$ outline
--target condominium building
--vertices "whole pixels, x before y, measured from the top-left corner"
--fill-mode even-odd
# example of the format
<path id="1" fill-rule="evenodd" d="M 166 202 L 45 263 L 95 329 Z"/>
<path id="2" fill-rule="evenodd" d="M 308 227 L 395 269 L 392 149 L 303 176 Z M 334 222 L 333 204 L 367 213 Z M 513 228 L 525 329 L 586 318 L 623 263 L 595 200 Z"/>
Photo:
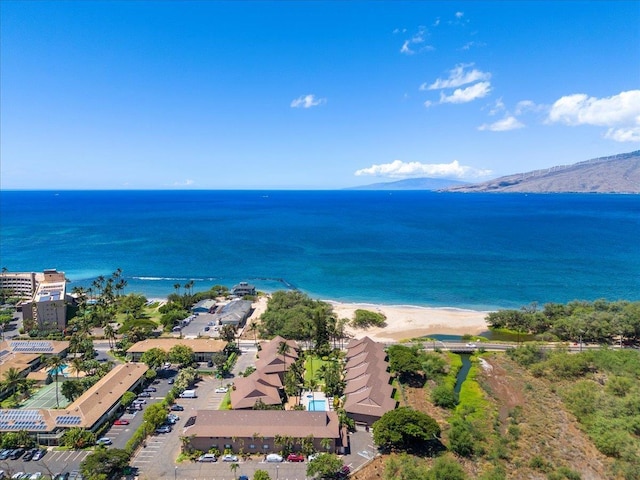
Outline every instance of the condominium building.
<path id="1" fill-rule="evenodd" d="M 36 288 L 36 273 L 32 272 L 3 272 L 0 275 L 0 289 L 6 292 L 10 296 L 25 298 L 32 298 Z"/>
<path id="2" fill-rule="evenodd" d="M 23 318 L 25 330 L 34 329 L 49 331 L 50 330 L 64 330 L 66 326 L 67 301 L 66 286 L 66 281 L 64 273 L 53 270 L 46 270 L 41 274 L 36 274 L 36 288 L 31 301 L 22 303 Z"/>

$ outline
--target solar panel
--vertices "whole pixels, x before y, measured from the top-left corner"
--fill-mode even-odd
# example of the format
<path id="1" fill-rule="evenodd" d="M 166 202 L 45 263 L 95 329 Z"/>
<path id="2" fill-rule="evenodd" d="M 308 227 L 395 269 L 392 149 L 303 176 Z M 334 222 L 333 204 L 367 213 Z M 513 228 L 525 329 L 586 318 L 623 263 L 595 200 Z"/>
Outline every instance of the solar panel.
<path id="1" fill-rule="evenodd" d="M 72 415 L 61 415 L 56 418 L 56 424 L 61 425 L 77 425 L 81 423 L 81 417 Z"/>
<path id="2" fill-rule="evenodd" d="M 29 353 L 31 352 L 35 353 L 40 352 L 48 352 L 53 351 L 53 347 L 50 342 L 44 341 L 12 341 L 11 347 L 14 352 L 25 352 Z"/>

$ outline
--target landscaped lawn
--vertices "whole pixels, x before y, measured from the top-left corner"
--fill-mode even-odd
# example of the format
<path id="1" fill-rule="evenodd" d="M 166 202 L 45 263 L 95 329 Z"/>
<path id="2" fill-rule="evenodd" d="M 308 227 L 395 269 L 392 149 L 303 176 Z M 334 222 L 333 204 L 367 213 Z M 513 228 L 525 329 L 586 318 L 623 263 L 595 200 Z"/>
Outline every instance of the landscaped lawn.
<path id="1" fill-rule="evenodd" d="M 306 357 L 305 364 L 305 372 L 304 379 L 307 383 L 310 379 L 314 378 L 318 381 L 320 385 L 324 385 L 324 381 L 321 377 L 317 375 L 318 370 L 324 365 L 332 362 L 332 360 L 328 360 L 326 361 L 317 356 L 310 356 L 312 355 Z"/>

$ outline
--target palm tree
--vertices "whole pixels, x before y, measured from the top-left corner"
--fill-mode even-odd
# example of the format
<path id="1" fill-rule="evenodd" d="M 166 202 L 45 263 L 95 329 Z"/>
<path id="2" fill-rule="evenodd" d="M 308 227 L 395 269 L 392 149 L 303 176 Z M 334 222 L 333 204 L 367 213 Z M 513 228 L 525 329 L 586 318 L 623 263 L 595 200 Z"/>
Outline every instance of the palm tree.
<path id="1" fill-rule="evenodd" d="M 124 289 L 127 285 L 128 284 L 127 280 L 121 278 L 115 283 L 116 294 L 118 297 L 121 296 Z"/>
<path id="2" fill-rule="evenodd" d="M 54 370 L 55 379 L 56 385 L 55 392 L 56 390 L 56 403 L 58 409 L 59 407 L 59 403 L 58 380 L 58 376 L 63 366 L 67 364 L 65 359 L 56 355 L 53 355 L 47 359 L 46 363 L 50 370 Z"/>
<path id="3" fill-rule="evenodd" d="M 116 337 L 115 329 L 113 327 L 110 323 L 107 323 L 104 328 L 104 336 L 108 339 L 109 343 L 110 350 L 113 350 L 114 345 Z"/>
<path id="4" fill-rule="evenodd" d="M 2 389 L 5 390 L 11 391 L 12 394 L 16 392 L 25 381 L 25 379 L 17 368 L 11 367 L 4 372 L 4 378 L 0 384 Z"/>
<path id="5" fill-rule="evenodd" d="M 236 472 L 239 467 L 239 464 L 235 462 L 234 462 L 230 464 L 230 468 L 234 476 L 234 479 L 237 479 Z"/>
<path id="6" fill-rule="evenodd" d="M 277 353 L 281 355 L 282 355 L 283 367 L 283 374 L 286 370 L 286 356 L 288 352 L 289 354 L 290 348 L 289 344 L 285 341 L 281 341 L 278 346 Z"/>
<path id="7" fill-rule="evenodd" d="M 84 363 L 83 358 L 81 357 L 74 357 L 69 362 L 75 371 L 76 373 L 76 378 L 79 378 L 79 374 L 82 369 L 83 369 Z"/>
<path id="8" fill-rule="evenodd" d="M 331 448 L 332 440 L 329 438 L 323 438 L 320 443 L 323 448 L 329 452 L 330 448 Z"/>
<path id="9" fill-rule="evenodd" d="M 307 382 L 307 388 L 311 391 L 312 397 L 312 404 L 315 400 L 315 390 L 317 389 L 318 385 L 318 381 L 314 378 L 310 378 Z"/>
<path id="10" fill-rule="evenodd" d="M 176 291 L 177 296 L 179 293 L 180 287 L 181 289 L 181 284 L 179 283 L 175 283 L 173 286 Z"/>
<path id="11" fill-rule="evenodd" d="M 249 327 L 248 329 L 250 333 L 253 333 L 254 337 L 254 344 L 257 348 L 257 337 L 258 325 L 254 322 L 252 322 Z"/>

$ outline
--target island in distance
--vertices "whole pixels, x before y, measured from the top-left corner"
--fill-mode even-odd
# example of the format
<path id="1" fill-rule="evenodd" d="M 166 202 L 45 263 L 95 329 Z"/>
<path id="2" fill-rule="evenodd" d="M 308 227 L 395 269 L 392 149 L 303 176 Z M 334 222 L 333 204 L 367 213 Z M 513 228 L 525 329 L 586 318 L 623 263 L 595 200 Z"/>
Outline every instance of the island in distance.
<path id="1" fill-rule="evenodd" d="M 640 150 L 632 152 L 593 159 L 569 165 L 559 166 L 501 177 L 480 183 L 473 184 L 450 179 L 436 178 L 415 178 L 349 188 L 349 190 L 428 190 L 444 192 L 481 193 L 613 193 L 640 194 Z"/>
<path id="2" fill-rule="evenodd" d="M 484 193 L 488 192 L 505 193 L 515 192 L 524 193 L 621 193 L 636 194 L 640 193 L 640 150 L 616 155 L 592 159 L 570 165 L 558 166 L 551 168 L 506 176 L 476 184 L 459 185 L 443 189 L 441 191 L 471 193 L 475 192 Z"/>

